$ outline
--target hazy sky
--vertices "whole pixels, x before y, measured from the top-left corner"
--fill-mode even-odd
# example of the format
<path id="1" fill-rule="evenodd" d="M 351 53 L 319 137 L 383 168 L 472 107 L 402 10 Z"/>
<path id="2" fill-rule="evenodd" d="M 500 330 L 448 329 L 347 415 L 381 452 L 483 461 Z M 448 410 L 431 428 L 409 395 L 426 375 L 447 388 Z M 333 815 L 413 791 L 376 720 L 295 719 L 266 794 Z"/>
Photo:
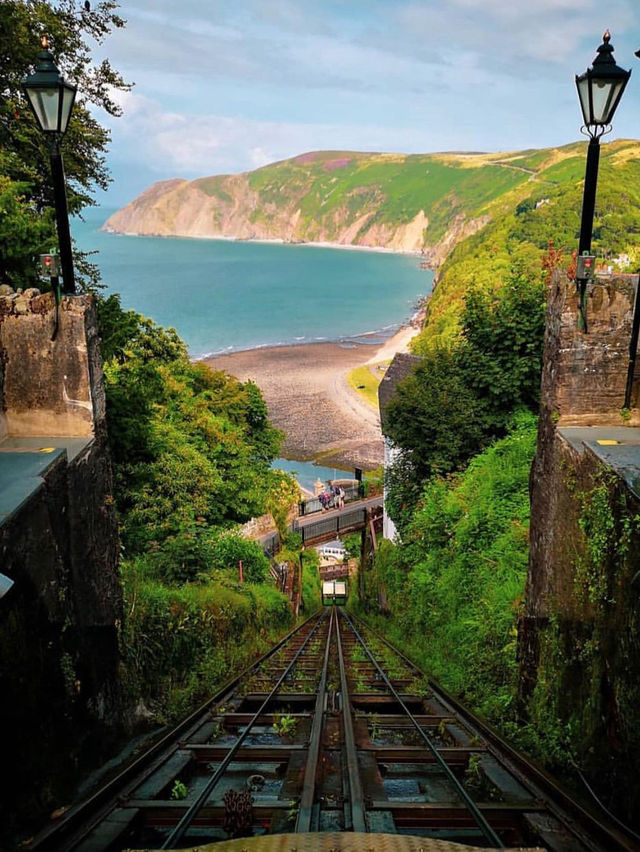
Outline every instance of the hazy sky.
<path id="1" fill-rule="evenodd" d="M 113 137 L 109 160 L 115 182 L 106 203 L 121 204 L 155 180 L 241 171 L 314 149 L 426 152 L 446 150 L 508 150 L 564 144 L 579 139 L 580 114 L 573 78 L 592 62 L 605 29 L 610 28 L 617 63 L 635 70 L 617 113 L 611 138 L 640 137 L 640 64 L 633 54 L 640 45 L 640 2 L 634 0 L 443 0 L 194 0 L 121 0 L 121 12 L 129 24 L 95 51 L 97 59 L 104 55 L 135 85 L 132 93 L 121 97 L 124 117 L 108 121 Z"/>

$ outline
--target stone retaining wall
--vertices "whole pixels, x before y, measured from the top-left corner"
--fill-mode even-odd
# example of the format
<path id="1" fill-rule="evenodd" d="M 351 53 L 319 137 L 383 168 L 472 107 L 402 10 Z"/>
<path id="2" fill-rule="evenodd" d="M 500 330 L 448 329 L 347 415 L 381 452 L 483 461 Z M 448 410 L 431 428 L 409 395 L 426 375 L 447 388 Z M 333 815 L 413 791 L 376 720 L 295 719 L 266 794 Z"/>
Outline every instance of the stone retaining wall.
<path id="1" fill-rule="evenodd" d="M 550 753 L 570 755 L 608 806 L 631 824 L 637 820 L 640 785 L 635 768 L 640 760 L 640 716 L 636 689 L 640 678 L 640 615 L 637 579 L 640 575 L 640 499 L 623 469 L 607 463 L 597 441 L 621 441 L 632 461 L 636 448 L 640 470 L 640 430 L 620 428 L 640 421 L 638 409 L 638 382 L 635 376 L 631 412 L 622 412 L 629 361 L 629 350 L 637 277 L 617 276 L 594 282 L 587 304 L 588 334 L 578 328 L 578 305 L 575 285 L 559 272 L 554 273 L 548 304 L 537 451 L 530 477 L 531 502 L 530 553 L 524 609 L 519 626 L 520 708 Z M 597 432 L 567 428 L 574 427 L 606 427 Z"/>
<path id="2" fill-rule="evenodd" d="M 4 802 L 2 831 L 11 830 L 10 818 L 26 819 L 64 804 L 75 775 L 100 761 L 111 744 L 109 739 L 121 731 L 124 715 L 118 642 L 122 613 L 122 596 L 117 569 L 118 545 L 111 465 L 106 443 L 105 396 L 99 346 L 95 300 L 91 295 L 65 296 L 59 305 L 57 334 L 55 297 L 31 289 L 20 292 L 0 286 L 0 453 L 33 453 L 40 437 L 43 447 L 59 448 L 39 480 L 14 479 L 25 496 L 7 505 L 0 519 L 0 570 L 15 582 L 0 604 L 0 727 L 4 732 L 3 769 L 10 782 Z M 64 447 L 74 445 L 72 460 Z"/>

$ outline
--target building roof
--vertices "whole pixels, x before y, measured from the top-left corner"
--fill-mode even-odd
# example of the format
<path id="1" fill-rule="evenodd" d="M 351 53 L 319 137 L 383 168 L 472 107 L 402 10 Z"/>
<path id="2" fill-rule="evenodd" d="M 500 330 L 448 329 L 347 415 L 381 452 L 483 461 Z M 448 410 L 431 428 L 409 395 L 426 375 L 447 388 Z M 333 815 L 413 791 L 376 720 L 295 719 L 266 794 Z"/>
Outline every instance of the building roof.
<path id="1" fill-rule="evenodd" d="M 320 546 L 320 549 L 332 548 L 346 550 L 345 545 L 343 541 L 336 539 L 338 540 L 333 540 L 325 543 Z"/>
<path id="2" fill-rule="evenodd" d="M 398 382 L 406 378 L 420 361 L 420 357 L 407 353 L 397 353 L 394 357 L 385 374 L 380 384 L 378 391 L 378 398 L 382 431 L 386 435 L 386 424 L 387 426 L 386 408 L 395 395 Z"/>

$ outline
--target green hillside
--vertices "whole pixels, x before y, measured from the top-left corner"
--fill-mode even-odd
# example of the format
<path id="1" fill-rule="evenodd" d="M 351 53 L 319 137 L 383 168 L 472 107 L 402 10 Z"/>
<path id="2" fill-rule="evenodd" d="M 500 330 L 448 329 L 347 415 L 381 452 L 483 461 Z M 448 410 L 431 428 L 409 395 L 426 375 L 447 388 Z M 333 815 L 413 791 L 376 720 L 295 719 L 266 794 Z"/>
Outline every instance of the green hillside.
<path id="1" fill-rule="evenodd" d="M 580 180 L 584 152 L 582 143 L 560 148 L 491 154 L 458 152 L 414 155 L 335 151 L 311 152 L 243 174 L 206 177 L 193 181 L 173 181 L 155 185 L 109 220 L 107 227 L 116 231 L 187 236 L 232 236 L 245 239 L 278 238 L 292 242 L 322 241 L 423 252 L 431 265 L 438 266 L 460 240 L 511 212 L 524 198 L 548 196 L 557 188 Z"/>
<path id="2" fill-rule="evenodd" d="M 438 269 L 437 284 L 429 306 L 426 329 L 413 345 L 419 353 L 439 343 L 449 344 L 457 334 L 463 296 L 473 284 L 494 290 L 511 273 L 538 274 L 550 238 L 568 261 L 578 242 L 586 143 L 574 143 L 558 148 L 491 154 L 458 152 L 416 155 L 329 151 L 308 153 L 243 174 L 206 177 L 191 182 L 178 180 L 156 185 L 107 221 L 106 228 L 127 233 L 233 237 L 243 239 L 281 239 L 288 242 L 327 242 L 421 252 L 427 264 Z M 615 264 L 620 254 L 628 254 L 635 264 L 640 231 L 640 143 L 632 139 L 603 144 L 593 247 L 606 262 Z"/>
<path id="3" fill-rule="evenodd" d="M 471 217 L 483 214 L 491 201 L 528 180 L 529 175 L 516 169 L 492 162 L 491 158 L 483 156 L 409 155 L 359 154 L 347 152 L 318 152 L 264 167 L 250 174 L 249 181 L 251 188 L 258 193 L 261 204 L 284 207 L 289 204 L 292 196 L 298 198 L 305 224 L 311 232 L 333 221 L 337 229 L 347 221 L 352 221 L 374 209 L 376 222 L 393 225 L 406 224 L 422 211 L 428 214 L 429 224 L 425 231 L 426 242 L 436 243 L 446 230 L 448 220 L 458 212 Z"/>
<path id="4" fill-rule="evenodd" d="M 564 266 L 570 264 L 572 252 L 577 249 L 580 225 L 586 145 L 576 144 L 560 149 L 554 158 L 551 151 L 541 151 L 520 160 L 538 169 L 526 185 L 527 194 L 520 193 L 502 194 L 493 209 L 493 219 L 482 230 L 459 243 L 440 268 L 437 282 L 429 307 L 425 329 L 413 343 L 418 354 L 442 343 L 447 344 L 456 336 L 464 294 L 474 285 L 494 290 L 511 273 L 540 275 L 541 261 L 551 238 L 555 248 L 562 251 Z M 615 267 L 635 270 L 640 256 L 640 143 L 633 140 L 621 140 L 602 146 L 602 150 L 592 248 L 601 262 Z M 504 205 L 501 214 L 497 216 L 497 203 Z"/>

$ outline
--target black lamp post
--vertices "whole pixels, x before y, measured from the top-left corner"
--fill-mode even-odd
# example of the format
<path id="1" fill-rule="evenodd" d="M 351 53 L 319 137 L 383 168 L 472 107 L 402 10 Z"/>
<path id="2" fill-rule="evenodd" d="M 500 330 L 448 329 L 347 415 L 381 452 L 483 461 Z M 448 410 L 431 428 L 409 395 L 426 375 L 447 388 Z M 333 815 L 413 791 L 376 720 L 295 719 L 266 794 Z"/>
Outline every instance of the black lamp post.
<path id="1" fill-rule="evenodd" d="M 611 122 L 631 73 L 617 66 L 613 57 L 613 48 L 610 44 L 611 33 L 607 30 L 591 67 L 575 79 L 584 120 L 583 132 L 590 137 L 587 156 L 578 256 L 578 269 L 577 280 L 580 298 L 580 323 L 583 330 L 587 331 L 586 318 L 586 282 L 593 274 L 593 262 L 580 261 L 580 257 L 590 256 L 600 150 L 600 138 L 611 130 Z"/>
<path id="2" fill-rule="evenodd" d="M 54 62 L 54 58 L 48 47 L 48 41 L 45 35 L 42 39 L 42 49 L 38 55 L 38 63 L 35 72 L 22 81 L 22 85 L 32 110 L 40 127 L 47 139 L 49 145 L 56 218 L 64 293 L 76 293 L 73 265 L 63 160 L 60 148 L 60 143 L 66 131 L 76 96 L 77 87 L 64 80 Z"/>

